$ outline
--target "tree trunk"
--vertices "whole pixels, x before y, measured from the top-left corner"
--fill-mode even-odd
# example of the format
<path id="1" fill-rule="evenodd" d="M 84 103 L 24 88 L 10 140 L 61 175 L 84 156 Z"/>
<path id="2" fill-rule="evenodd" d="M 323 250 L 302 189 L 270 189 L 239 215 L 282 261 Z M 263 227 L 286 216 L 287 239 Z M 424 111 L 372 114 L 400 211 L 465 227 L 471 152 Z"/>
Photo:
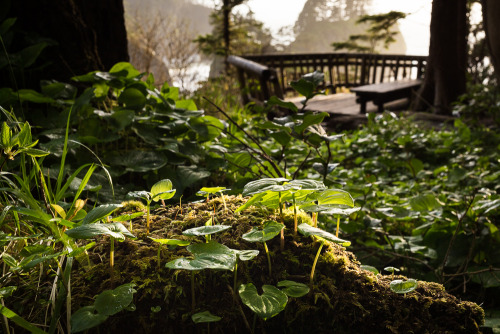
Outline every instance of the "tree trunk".
<path id="1" fill-rule="evenodd" d="M 483 23 L 486 36 L 486 40 L 490 54 L 490 60 L 493 65 L 498 82 L 500 82 L 500 1 L 496 0 L 482 0 L 482 5 Z"/>
<path id="2" fill-rule="evenodd" d="M 418 94 L 419 98 L 413 109 L 421 110 L 431 108 L 436 114 L 451 114 L 451 105 L 461 94 L 465 93 L 466 87 L 467 52 L 467 11 L 466 0 L 433 0 L 430 30 L 431 34 L 428 61 L 425 73 L 424 82 Z"/>
<path id="3" fill-rule="evenodd" d="M 122 0 L 21 0 L 16 0 L 12 2 L 9 17 L 17 17 L 16 28 L 33 37 L 48 38 L 57 42 L 57 46 L 49 47 L 43 52 L 40 61 L 45 60 L 48 65 L 27 80 L 24 87 L 39 88 L 39 80 L 44 79 L 55 79 L 67 82 L 71 76 L 83 74 L 95 70 L 108 70 L 115 63 L 121 61 L 128 61 L 127 40 L 124 18 L 124 9 Z"/>

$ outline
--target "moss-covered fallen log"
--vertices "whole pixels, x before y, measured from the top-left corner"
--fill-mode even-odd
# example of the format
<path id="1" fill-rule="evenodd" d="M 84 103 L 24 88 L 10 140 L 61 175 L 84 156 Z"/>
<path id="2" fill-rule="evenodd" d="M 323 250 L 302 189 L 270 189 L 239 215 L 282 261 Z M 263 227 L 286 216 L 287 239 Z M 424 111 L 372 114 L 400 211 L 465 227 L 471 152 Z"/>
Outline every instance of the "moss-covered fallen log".
<path id="1" fill-rule="evenodd" d="M 477 304 L 460 300 L 448 294 L 440 284 L 418 281 L 417 289 L 406 294 L 398 294 L 389 289 L 392 279 L 407 279 L 402 276 L 380 275 L 361 269 L 354 255 L 341 246 L 327 242 L 318 259 L 313 284 L 309 284 L 309 274 L 320 243 L 310 238 L 293 234 L 293 216 L 285 211 L 285 250 L 280 252 L 280 238 L 267 241 L 272 265 L 271 277 L 268 268 L 268 260 L 262 244 L 247 242 L 240 237 L 267 219 L 279 220 L 273 211 L 252 207 L 238 215 L 232 212 L 245 201 L 240 197 L 226 198 L 228 210 L 224 210 L 223 202 L 217 198 L 208 202 L 161 208 L 152 213 L 149 238 L 189 240 L 193 243 L 204 243 L 205 237 L 191 238 L 182 234 L 183 230 L 204 225 L 211 217 L 214 224 L 232 225 L 230 229 L 212 236 L 212 240 L 233 249 L 243 250 L 258 249 L 260 254 L 252 260 L 238 263 L 236 285 L 253 283 L 261 294 L 263 285 L 275 285 L 280 281 L 289 280 L 310 285 L 309 294 L 299 298 L 289 298 L 284 310 L 275 316 L 265 320 L 258 317 L 243 303 L 234 288 L 234 271 L 202 270 L 192 273 L 185 270 L 174 270 L 164 267 L 167 262 L 183 257 L 189 258 L 193 255 L 184 247 L 160 246 L 146 236 L 145 219 L 140 218 L 133 223 L 138 240 L 127 240 L 115 246 L 115 270 L 110 274 L 107 257 L 109 244 L 104 238 L 90 252 L 93 267 L 82 265 L 73 277 L 73 311 L 92 303 L 91 296 L 125 283 L 135 282 L 137 292 L 134 297 L 135 311 L 123 311 L 111 317 L 99 326 L 100 333 L 178 333 L 207 332 L 209 327 L 211 333 L 343 333 L 478 333 L 484 318 L 484 312 Z M 208 311 L 220 317 L 220 321 L 208 324 L 194 323 L 190 316 L 201 311 Z M 193 309 L 191 277 L 194 281 L 195 304 Z M 308 215 L 300 214 L 299 222 L 309 222 Z"/>

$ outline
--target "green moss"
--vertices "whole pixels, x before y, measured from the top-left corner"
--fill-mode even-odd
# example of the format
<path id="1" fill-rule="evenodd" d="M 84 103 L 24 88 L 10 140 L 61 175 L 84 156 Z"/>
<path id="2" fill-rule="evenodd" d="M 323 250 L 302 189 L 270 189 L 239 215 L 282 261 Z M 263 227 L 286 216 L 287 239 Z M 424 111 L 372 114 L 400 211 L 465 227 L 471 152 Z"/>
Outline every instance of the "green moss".
<path id="1" fill-rule="evenodd" d="M 329 332 L 342 333 L 479 333 L 478 327 L 484 319 L 484 311 L 477 305 L 470 302 L 462 302 L 446 292 L 442 286 L 436 283 L 419 282 L 418 288 L 405 296 L 393 293 L 389 287 L 392 275 L 378 275 L 362 270 L 354 255 L 341 246 L 328 243 L 324 249 L 317 265 L 314 284 L 310 293 L 303 297 L 290 299 L 285 311 L 273 318 L 256 322 L 256 332 L 281 333 Z M 171 270 L 164 267 L 165 263 L 175 258 L 191 256 L 184 246 L 173 249 L 163 248 L 161 265 L 158 271 L 156 261 L 157 245 L 147 238 L 137 241 L 128 240 L 117 245 L 115 257 L 115 272 L 112 280 L 106 260 L 108 241 L 102 237 L 91 253 L 92 261 L 97 264 L 89 270 L 76 267 L 73 282 L 73 310 L 89 304 L 89 296 L 124 283 L 136 282 L 138 291 L 133 300 L 138 310 L 110 317 L 100 328 L 100 332 L 117 332 L 135 330 L 142 333 L 164 333 L 195 332 L 200 328 L 191 321 L 191 302 L 190 273 L 182 270 Z M 219 223 L 233 226 L 227 231 L 211 238 L 233 249 L 260 249 L 260 253 L 255 259 L 238 264 L 238 283 L 252 283 L 259 287 L 265 284 L 274 284 L 286 278 L 308 284 L 308 276 L 319 244 L 310 238 L 293 235 L 293 216 L 290 210 L 284 210 L 286 228 L 285 233 L 285 251 L 280 251 L 279 238 L 271 239 L 267 244 L 272 253 L 273 275 L 269 278 L 267 270 L 267 259 L 262 246 L 244 241 L 240 236 L 266 220 L 277 218 L 274 212 L 267 209 L 252 207 L 238 215 L 233 213 L 245 200 L 240 197 L 227 197 L 228 212 L 224 210 L 222 200 L 218 197 L 208 202 L 198 203 L 180 206 L 161 207 L 152 212 L 151 238 L 188 238 L 182 235 L 184 229 L 203 225 L 216 207 L 215 216 Z M 233 295 L 233 272 L 201 271 L 196 273 L 196 305 L 195 312 L 209 310 L 223 319 L 219 322 L 211 324 L 211 331 L 218 333 L 248 332 L 245 321 L 251 323 L 254 314 Z M 139 217 L 133 224 L 139 234 L 145 230 L 145 220 Z M 310 218 L 304 212 L 299 212 L 299 222 L 310 222 Z M 150 307 L 161 306 L 161 311 L 153 314 Z M 204 242 L 203 238 L 195 238 L 192 242 Z"/>

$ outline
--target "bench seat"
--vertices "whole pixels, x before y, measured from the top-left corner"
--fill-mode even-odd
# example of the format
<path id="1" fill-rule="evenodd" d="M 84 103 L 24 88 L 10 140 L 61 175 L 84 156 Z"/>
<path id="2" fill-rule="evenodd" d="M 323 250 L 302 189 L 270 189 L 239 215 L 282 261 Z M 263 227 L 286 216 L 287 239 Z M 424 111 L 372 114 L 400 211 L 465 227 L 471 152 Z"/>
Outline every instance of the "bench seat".
<path id="1" fill-rule="evenodd" d="M 355 88 L 351 88 L 350 91 L 356 93 L 357 98 L 356 102 L 360 103 L 360 109 L 361 113 L 366 113 L 366 102 L 371 101 L 378 106 L 378 111 L 383 113 L 383 104 L 389 102 L 404 98 L 411 98 L 413 92 L 419 88 L 422 83 L 422 79 L 415 79 L 413 80 L 403 80 L 360 86 Z"/>

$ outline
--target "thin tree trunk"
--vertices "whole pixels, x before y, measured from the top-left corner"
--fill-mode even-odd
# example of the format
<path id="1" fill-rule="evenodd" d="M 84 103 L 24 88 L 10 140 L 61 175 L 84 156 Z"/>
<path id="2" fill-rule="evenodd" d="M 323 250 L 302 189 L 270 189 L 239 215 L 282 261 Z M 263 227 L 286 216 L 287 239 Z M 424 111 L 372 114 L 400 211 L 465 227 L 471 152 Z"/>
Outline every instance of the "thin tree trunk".
<path id="1" fill-rule="evenodd" d="M 484 28 L 486 35 L 486 40 L 490 54 L 490 60 L 493 65 L 498 82 L 500 82 L 500 1 L 496 0 L 482 0 L 482 6 L 483 22 Z"/>
<path id="2" fill-rule="evenodd" d="M 32 71 L 25 75 L 25 87 L 39 89 L 39 80 L 44 79 L 54 79 L 64 81 L 68 81 L 71 76 L 83 74 L 95 70 L 108 70 L 114 64 L 120 61 L 128 61 L 127 40 L 124 18 L 123 0 L 17 0 L 11 2 L 11 8 L 6 15 L 17 18 L 15 28 L 33 38 L 48 39 L 55 41 L 56 45 L 51 46 L 44 50 L 37 63 L 41 70 L 37 72 Z M 3 79 L 0 78 L 0 84 L 4 84 Z"/>
<path id="3" fill-rule="evenodd" d="M 413 108 L 419 110 L 428 109 L 432 105 L 433 112 L 439 114 L 451 114 L 451 105 L 461 94 L 465 93 L 466 87 L 467 47 L 467 11 L 466 0 L 433 0 L 430 31 L 431 29 L 431 35 L 428 61 L 426 69 L 424 82 L 418 94 L 419 98 Z"/>
<path id="4" fill-rule="evenodd" d="M 230 14 L 231 8 L 229 2 L 229 0 L 224 0 L 223 3 L 223 9 L 222 7 L 223 15 L 223 28 L 224 50 L 224 55 L 225 71 L 227 72 L 228 68 L 227 57 L 229 56 L 230 50 Z"/>

